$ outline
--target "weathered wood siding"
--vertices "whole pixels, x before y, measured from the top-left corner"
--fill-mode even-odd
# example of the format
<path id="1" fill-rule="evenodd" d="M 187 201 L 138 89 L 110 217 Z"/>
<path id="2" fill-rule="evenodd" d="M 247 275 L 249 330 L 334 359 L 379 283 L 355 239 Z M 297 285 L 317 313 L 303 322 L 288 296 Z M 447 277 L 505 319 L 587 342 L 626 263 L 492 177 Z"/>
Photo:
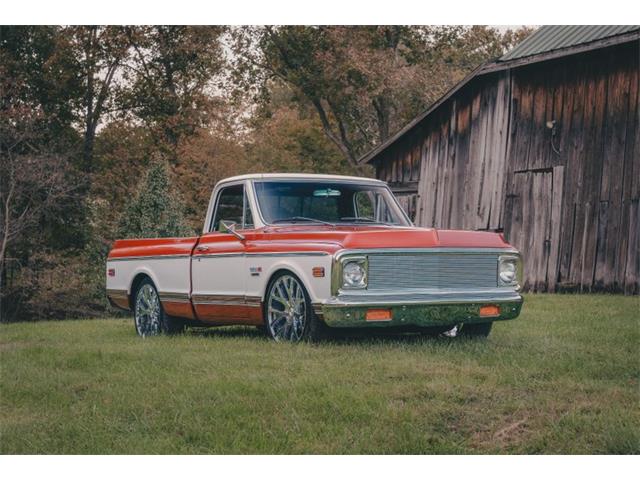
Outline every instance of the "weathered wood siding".
<path id="1" fill-rule="evenodd" d="M 446 228 L 504 231 L 506 237 L 524 253 L 527 290 L 607 290 L 639 293 L 640 192 L 639 45 L 638 41 L 483 75 L 475 78 L 375 160 L 378 176 L 390 183 L 418 225 Z"/>

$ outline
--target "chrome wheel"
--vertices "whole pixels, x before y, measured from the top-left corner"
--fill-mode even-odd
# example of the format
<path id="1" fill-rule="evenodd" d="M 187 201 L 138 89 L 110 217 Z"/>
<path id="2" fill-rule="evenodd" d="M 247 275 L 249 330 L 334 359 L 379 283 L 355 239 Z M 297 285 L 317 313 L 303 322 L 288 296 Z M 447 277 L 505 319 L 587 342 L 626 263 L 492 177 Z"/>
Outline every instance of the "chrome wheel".
<path id="1" fill-rule="evenodd" d="M 308 319 L 307 318 L 307 305 L 303 288 L 299 281 L 293 276 L 285 274 L 277 278 L 271 286 L 268 294 L 267 305 L 267 314 L 268 328 L 271 335 L 276 341 L 287 341 L 296 342 L 302 339 Z"/>
<path id="2" fill-rule="evenodd" d="M 135 306 L 135 319 L 136 329 L 139 335 L 143 337 L 160 334 L 160 325 L 161 309 L 159 297 L 154 287 L 150 283 L 146 283 L 137 291 Z"/>

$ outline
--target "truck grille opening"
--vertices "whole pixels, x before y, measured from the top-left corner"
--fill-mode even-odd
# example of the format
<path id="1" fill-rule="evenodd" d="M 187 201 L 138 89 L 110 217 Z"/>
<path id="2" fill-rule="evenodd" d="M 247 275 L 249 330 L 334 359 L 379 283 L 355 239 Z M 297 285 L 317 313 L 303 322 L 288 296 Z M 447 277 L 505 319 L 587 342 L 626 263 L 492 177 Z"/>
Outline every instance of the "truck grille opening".
<path id="1" fill-rule="evenodd" d="M 494 253 L 435 253 L 401 254 L 372 254 L 368 256 L 368 290 L 413 289 L 461 289 L 492 288 L 497 286 L 498 255 Z"/>

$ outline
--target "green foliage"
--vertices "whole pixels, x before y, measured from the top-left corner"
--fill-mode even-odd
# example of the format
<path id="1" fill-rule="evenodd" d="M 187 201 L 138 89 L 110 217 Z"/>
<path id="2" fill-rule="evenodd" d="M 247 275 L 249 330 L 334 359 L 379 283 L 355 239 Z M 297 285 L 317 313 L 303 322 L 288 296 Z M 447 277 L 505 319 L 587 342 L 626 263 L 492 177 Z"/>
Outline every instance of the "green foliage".
<path id="1" fill-rule="evenodd" d="M 124 74 L 130 85 L 120 96 L 121 104 L 144 122 L 151 129 L 167 151 L 174 154 L 180 140 L 193 134 L 198 127 L 210 123 L 221 102 L 207 90 L 225 64 L 220 39 L 226 28 L 221 26 L 172 26 L 139 26 L 131 28 L 129 37 L 133 45 L 131 62 L 139 67 L 125 70 Z"/>
<path id="2" fill-rule="evenodd" d="M 0 325 L 0 366 L 0 454 L 203 454 L 278 454 L 423 454 L 446 453 L 487 454 L 640 454 L 640 411 L 638 407 L 638 386 L 640 330 L 637 297 L 594 295 L 527 295 L 520 319 L 497 323 L 487 341 L 401 336 L 352 339 L 317 345 L 292 345 L 268 341 L 252 328 L 227 328 L 188 332 L 185 336 L 138 339 L 131 319 Z"/>
<path id="3" fill-rule="evenodd" d="M 118 238 L 139 238 L 176 237 L 193 235 L 194 231 L 188 228 L 184 222 L 184 212 L 180 199 L 172 193 L 168 173 L 168 167 L 165 161 L 157 161 L 152 163 L 147 173 L 138 185 L 136 196 L 127 206 L 119 224 L 118 233 Z"/>

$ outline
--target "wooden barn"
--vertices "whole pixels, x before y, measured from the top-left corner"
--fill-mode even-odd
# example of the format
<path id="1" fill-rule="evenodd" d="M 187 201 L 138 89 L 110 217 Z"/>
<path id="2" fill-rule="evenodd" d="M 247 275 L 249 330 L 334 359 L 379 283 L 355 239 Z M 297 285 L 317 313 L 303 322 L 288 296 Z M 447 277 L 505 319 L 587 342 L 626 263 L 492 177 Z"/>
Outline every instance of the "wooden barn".
<path id="1" fill-rule="evenodd" d="M 444 228 L 498 231 L 523 252 L 525 261 L 525 289 L 537 291 L 622 291 L 633 294 L 639 293 L 640 165 L 639 70 L 640 26 L 543 26 L 501 58 L 481 66 L 390 139 L 360 159 L 375 166 L 378 178 L 388 181 L 417 225 Z"/>

